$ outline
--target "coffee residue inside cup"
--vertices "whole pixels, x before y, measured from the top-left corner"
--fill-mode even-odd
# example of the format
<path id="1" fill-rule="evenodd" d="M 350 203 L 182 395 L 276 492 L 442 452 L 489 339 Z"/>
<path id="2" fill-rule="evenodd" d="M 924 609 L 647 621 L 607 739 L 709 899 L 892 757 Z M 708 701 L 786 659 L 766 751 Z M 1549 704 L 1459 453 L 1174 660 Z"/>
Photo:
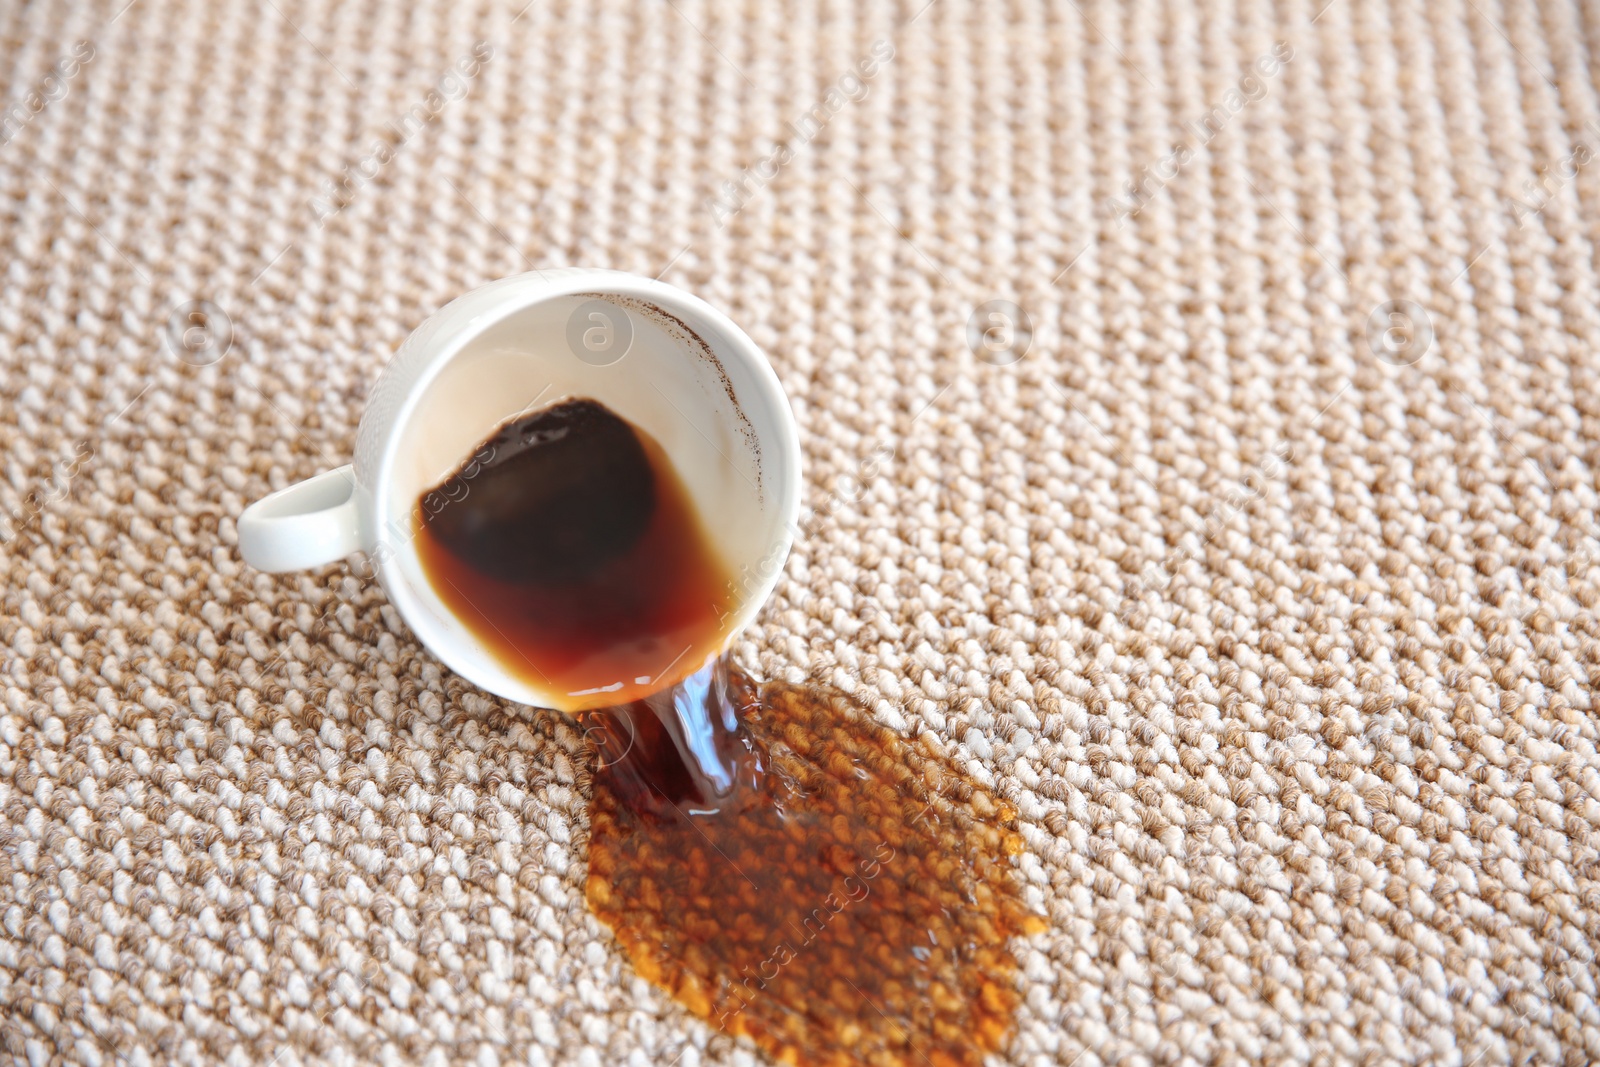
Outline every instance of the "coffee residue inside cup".
<path id="1" fill-rule="evenodd" d="M 422 495 L 416 510 L 416 553 L 436 594 L 512 674 L 540 689 L 599 707 L 642 697 L 687 674 L 723 644 L 730 581 L 674 468 L 655 439 L 594 400 L 575 398 L 505 423 L 441 484 Z"/>
<path id="2" fill-rule="evenodd" d="M 715 651 L 725 638 L 702 605 L 721 595 L 725 579 L 680 482 L 658 445 L 594 401 L 580 399 L 507 423 L 419 507 L 420 558 L 438 594 L 501 659 L 567 679 L 595 680 L 577 670 L 636 663 L 647 640 L 670 650 L 689 640 L 690 670 L 667 687 L 634 681 L 614 705 L 578 714 L 595 751 L 586 895 L 591 908 L 611 929 L 636 970 L 717 1029 L 747 1037 L 781 1063 L 973 1066 L 1005 1043 L 1019 998 L 1012 938 L 1043 926 L 1022 904 L 1010 858 L 1022 848 L 1012 809 L 963 775 L 931 744 L 912 744 L 873 722 L 866 711 L 828 686 L 758 685 Z"/>

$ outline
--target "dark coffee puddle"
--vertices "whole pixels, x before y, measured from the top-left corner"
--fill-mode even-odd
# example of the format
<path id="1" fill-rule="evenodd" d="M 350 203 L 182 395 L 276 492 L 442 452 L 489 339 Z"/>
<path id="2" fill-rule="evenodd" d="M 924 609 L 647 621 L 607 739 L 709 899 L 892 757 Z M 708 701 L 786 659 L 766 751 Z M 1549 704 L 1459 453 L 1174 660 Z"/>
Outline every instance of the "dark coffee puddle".
<path id="1" fill-rule="evenodd" d="M 637 971 L 718 1028 L 750 1038 L 779 1062 L 799 1064 L 973 1065 L 1004 1045 L 1020 995 L 1010 939 L 1043 926 L 1018 899 L 1011 859 L 1021 848 L 1013 810 L 870 719 L 843 695 L 822 687 L 757 686 L 724 659 L 711 663 L 666 695 L 583 717 L 600 743 L 591 818 L 588 899 L 594 913 L 610 925 Z"/>

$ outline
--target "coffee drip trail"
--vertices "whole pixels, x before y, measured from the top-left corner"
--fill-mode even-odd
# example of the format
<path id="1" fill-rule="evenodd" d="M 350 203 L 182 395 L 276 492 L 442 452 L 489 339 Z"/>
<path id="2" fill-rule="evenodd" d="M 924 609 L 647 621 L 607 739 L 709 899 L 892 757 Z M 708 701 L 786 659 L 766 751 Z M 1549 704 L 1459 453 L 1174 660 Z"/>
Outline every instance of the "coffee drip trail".
<path id="1" fill-rule="evenodd" d="M 671 687 L 634 702 L 578 715 L 596 752 L 597 770 L 607 789 L 631 810 L 647 816 L 710 816 L 752 800 L 760 791 L 765 771 L 765 754 L 743 726 L 742 718 L 751 712 L 759 696 L 747 677 L 731 667 L 726 657 L 721 657 Z"/>

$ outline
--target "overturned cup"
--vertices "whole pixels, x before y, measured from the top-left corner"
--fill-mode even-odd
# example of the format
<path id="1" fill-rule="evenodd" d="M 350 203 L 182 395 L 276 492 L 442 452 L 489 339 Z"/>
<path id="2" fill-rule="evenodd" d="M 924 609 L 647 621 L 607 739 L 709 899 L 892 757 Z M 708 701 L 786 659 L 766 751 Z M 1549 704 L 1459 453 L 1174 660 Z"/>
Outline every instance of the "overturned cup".
<path id="1" fill-rule="evenodd" d="M 413 332 L 376 383 L 360 423 L 353 462 L 271 494 L 249 506 L 238 520 L 239 551 L 246 562 L 268 572 L 297 571 L 365 553 L 397 611 L 432 653 L 471 682 L 506 699 L 573 712 L 594 706 L 594 699 L 529 679 L 506 665 L 438 594 L 423 567 L 415 544 L 426 494 L 469 463 L 479 444 L 512 419 L 573 398 L 593 399 L 647 434 L 667 454 L 726 573 L 740 576 L 728 586 L 723 647 L 752 620 L 776 584 L 793 539 L 800 502 L 800 448 L 796 424 L 778 379 L 757 345 L 727 317 L 698 298 L 665 283 L 610 270 L 564 269 L 519 275 L 486 285 L 442 308 Z M 686 662 L 655 683 L 665 687 L 701 665 Z"/>

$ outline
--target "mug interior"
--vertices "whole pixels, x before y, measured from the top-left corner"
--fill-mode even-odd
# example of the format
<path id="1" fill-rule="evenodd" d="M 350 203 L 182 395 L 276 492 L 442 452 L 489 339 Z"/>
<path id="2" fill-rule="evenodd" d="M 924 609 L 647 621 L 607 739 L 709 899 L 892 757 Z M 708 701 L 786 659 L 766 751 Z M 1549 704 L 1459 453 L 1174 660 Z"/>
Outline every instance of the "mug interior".
<path id="1" fill-rule="evenodd" d="M 494 316 L 477 316 L 463 329 L 453 352 L 415 385 L 412 400 L 393 425 L 379 507 L 380 539 L 394 550 L 384 570 L 413 627 L 439 658 L 480 686 L 525 703 L 577 711 L 585 702 L 541 690 L 510 672 L 470 634 L 434 591 L 412 547 L 419 500 L 460 467 L 502 423 L 566 399 L 593 398 L 653 437 L 671 460 L 701 519 L 707 539 L 729 575 L 730 636 L 748 623 L 766 597 L 787 554 L 798 503 L 798 466 L 792 416 L 760 351 L 727 320 L 697 301 L 671 301 L 658 290 L 640 294 L 594 291 L 547 297 Z M 572 341 L 596 323 L 633 334 L 624 354 L 575 351 Z"/>

